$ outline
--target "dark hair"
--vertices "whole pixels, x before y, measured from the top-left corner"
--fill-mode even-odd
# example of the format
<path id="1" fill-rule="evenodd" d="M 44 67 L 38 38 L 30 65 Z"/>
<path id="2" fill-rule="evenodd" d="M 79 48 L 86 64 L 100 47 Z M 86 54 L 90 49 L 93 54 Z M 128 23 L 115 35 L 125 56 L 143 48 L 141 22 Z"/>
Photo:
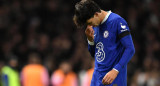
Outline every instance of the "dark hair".
<path id="1" fill-rule="evenodd" d="M 94 1 L 90 0 L 81 0 L 80 2 L 76 3 L 75 8 L 75 14 L 73 19 L 75 24 L 78 26 L 76 27 L 82 27 L 86 25 L 86 21 L 91 18 L 93 17 L 96 12 L 101 12 L 101 9 L 100 8 Z"/>

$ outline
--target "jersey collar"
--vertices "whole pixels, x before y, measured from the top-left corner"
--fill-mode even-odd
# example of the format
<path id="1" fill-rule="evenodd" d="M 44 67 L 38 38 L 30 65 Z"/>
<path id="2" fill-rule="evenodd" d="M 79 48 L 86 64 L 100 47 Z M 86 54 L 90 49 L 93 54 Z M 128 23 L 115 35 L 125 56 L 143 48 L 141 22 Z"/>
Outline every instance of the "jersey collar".
<path id="1" fill-rule="evenodd" d="M 112 12 L 110 11 L 108 11 L 107 14 L 101 23 L 102 24 L 107 20 L 109 16 Z"/>

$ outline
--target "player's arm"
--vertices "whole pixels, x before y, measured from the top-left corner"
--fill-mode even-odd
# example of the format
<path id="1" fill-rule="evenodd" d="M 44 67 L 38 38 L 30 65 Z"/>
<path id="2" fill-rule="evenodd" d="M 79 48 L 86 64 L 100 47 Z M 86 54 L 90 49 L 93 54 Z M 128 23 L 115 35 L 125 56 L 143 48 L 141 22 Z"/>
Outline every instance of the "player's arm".
<path id="1" fill-rule="evenodd" d="M 122 56 L 122 57 L 117 65 L 115 65 L 114 69 L 118 70 L 120 72 L 123 67 L 124 69 L 124 66 L 126 66 L 128 62 L 129 62 L 133 55 L 134 55 L 135 51 L 132 39 L 131 35 L 126 35 L 128 36 L 126 36 L 122 38 L 121 37 L 121 42 L 122 44 L 125 48 L 125 50 Z M 129 32 L 125 32 L 128 33 L 129 34 Z"/>
<path id="2" fill-rule="evenodd" d="M 125 67 L 130 60 L 134 54 L 135 52 L 135 50 L 131 35 L 129 29 L 129 28 L 125 20 L 124 19 L 120 19 L 119 21 L 118 19 L 118 30 L 119 38 L 121 43 L 125 48 L 124 52 L 119 62 L 117 62 L 119 63 L 115 65 L 114 69 L 115 69 L 120 72 L 123 67 L 124 69 L 124 65 Z"/>
<path id="3" fill-rule="evenodd" d="M 94 31 L 92 27 L 93 26 L 87 26 L 87 27 L 85 31 L 86 37 L 87 35 L 88 45 L 88 49 L 92 57 L 94 57 L 95 51 L 94 38 Z"/>
<path id="4" fill-rule="evenodd" d="M 129 28 L 125 20 L 123 19 L 119 19 L 118 21 L 117 19 L 116 25 L 119 25 L 117 26 L 118 28 L 118 33 L 119 39 L 121 43 L 125 48 L 124 52 L 119 62 L 117 62 L 119 63 L 115 65 L 114 68 L 105 75 L 102 81 L 103 84 L 111 84 L 113 81 L 117 76 L 120 71 L 121 73 L 121 69 L 125 67 L 123 66 L 126 66 L 129 61 L 132 57 L 134 55 L 135 51 L 131 35 L 129 29 Z"/>

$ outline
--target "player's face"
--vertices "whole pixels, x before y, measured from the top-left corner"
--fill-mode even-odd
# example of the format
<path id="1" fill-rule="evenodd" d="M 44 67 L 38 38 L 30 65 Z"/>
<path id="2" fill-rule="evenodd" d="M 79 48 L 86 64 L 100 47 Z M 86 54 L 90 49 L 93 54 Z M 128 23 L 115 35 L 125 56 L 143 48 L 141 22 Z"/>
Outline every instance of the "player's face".
<path id="1" fill-rule="evenodd" d="M 99 14 L 96 14 L 95 12 L 95 14 L 92 18 L 88 19 L 86 23 L 88 24 L 86 25 L 89 25 L 94 26 L 94 27 L 99 25 L 100 23 L 100 21 Z"/>

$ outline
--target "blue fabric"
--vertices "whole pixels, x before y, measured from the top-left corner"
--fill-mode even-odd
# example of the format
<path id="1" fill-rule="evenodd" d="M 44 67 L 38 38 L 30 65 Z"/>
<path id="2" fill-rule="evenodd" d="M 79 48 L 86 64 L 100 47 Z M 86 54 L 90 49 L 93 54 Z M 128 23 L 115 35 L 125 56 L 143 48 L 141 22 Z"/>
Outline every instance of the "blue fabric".
<path id="1" fill-rule="evenodd" d="M 91 86 L 103 86 L 102 83 L 102 76 L 103 78 L 105 74 L 114 68 L 118 70 L 119 72 L 118 76 L 119 76 L 119 78 L 117 77 L 115 81 L 117 83 L 125 83 L 125 84 L 117 86 L 127 86 L 126 83 L 127 82 L 126 76 L 127 78 L 127 71 L 126 73 L 127 68 L 127 64 L 132 57 L 135 51 L 131 35 L 126 35 L 122 38 L 119 38 L 119 35 L 121 35 L 126 31 L 130 31 L 126 21 L 121 17 L 118 15 L 114 13 L 111 13 L 106 21 L 102 24 L 97 27 L 95 27 L 93 28 L 95 32 L 94 35 L 95 35 L 94 40 L 95 45 L 93 46 L 89 45 L 88 47 L 89 51 L 94 58 L 95 56 L 95 71 L 93 75 L 92 84 Z M 97 84 L 93 85 L 94 81 L 98 82 L 100 84 Z M 125 78 L 122 80 L 119 80 L 123 78 L 121 77 Z M 125 80 L 126 78 L 126 82 L 122 81 Z"/>
<path id="2" fill-rule="evenodd" d="M 91 81 L 91 85 L 89 86 L 113 86 L 115 84 L 118 86 L 127 86 L 127 77 L 123 77 L 126 76 L 127 76 L 127 66 L 126 66 L 120 71 L 124 73 L 119 73 L 115 80 L 111 83 L 113 84 L 108 85 L 104 85 L 102 84 L 102 80 L 105 75 L 107 72 L 103 71 L 105 72 L 101 72 L 97 70 L 94 70 L 93 76 Z"/>
<path id="3" fill-rule="evenodd" d="M 8 79 L 8 76 L 4 74 L 2 76 L 2 80 L 3 86 L 9 86 L 8 81 L 9 83 Z"/>
<path id="4" fill-rule="evenodd" d="M 126 64 L 127 66 L 127 64 L 135 52 L 135 51 L 132 40 L 131 35 L 128 35 L 124 37 L 120 39 L 122 40 L 120 40 L 123 45 L 125 48 L 125 50 L 119 62 L 117 62 L 119 63 L 115 65 L 114 68 L 120 71 Z"/>
<path id="5" fill-rule="evenodd" d="M 93 45 L 89 45 L 88 43 L 88 49 L 92 57 L 94 57 L 95 51 L 95 46 Z"/>

